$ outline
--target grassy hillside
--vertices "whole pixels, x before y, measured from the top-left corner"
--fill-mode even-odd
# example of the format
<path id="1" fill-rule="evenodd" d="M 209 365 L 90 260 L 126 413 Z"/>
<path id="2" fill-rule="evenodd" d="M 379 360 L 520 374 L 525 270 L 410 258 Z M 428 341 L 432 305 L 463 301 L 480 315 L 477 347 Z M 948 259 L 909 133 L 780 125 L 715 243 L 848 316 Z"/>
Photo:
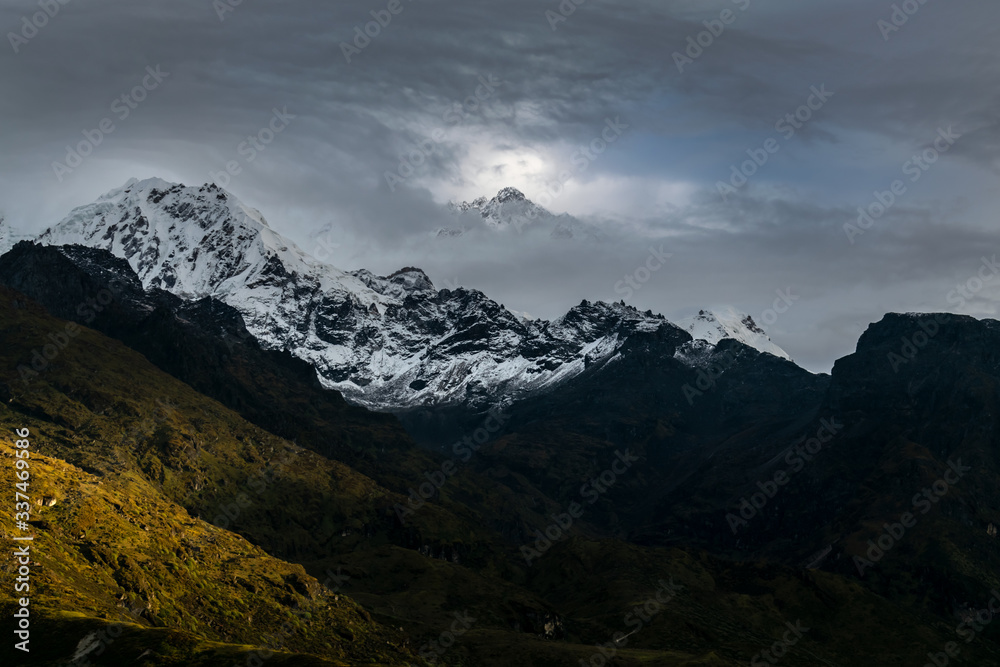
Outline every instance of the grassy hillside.
<path id="1" fill-rule="evenodd" d="M 125 633 L 111 653 L 121 657 L 151 651 L 148 664 L 182 664 L 204 652 L 217 652 L 217 664 L 234 664 L 252 644 L 322 654 L 333 660 L 331 664 L 404 664 L 408 656 L 404 635 L 378 624 L 361 607 L 342 594 L 336 594 L 306 573 L 302 567 L 273 558 L 238 535 L 194 518 L 151 484 L 133 473 L 93 475 L 59 458 L 37 452 L 32 456 L 30 496 L 41 503 L 34 506 L 30 533 L 15 531 L 9 522 L 4 523 L 4 539 L 13 534 L 32 534 L 32 610 L 41 617 L 36 622 L 31 664 L 39 655 L 51 660 L 72 656 L 77 649 L 88 645 L 86 638 L 105 625 L 124 623 Z M 14 459 L 14 446 L 6 437 L 0 442 L 0 457 L 6 467 Z M 0 481 L 0 494 L 6 498 L 14 495 L 14 480 L 7 474 Z M 6 596 L 0 599 L 5 617 L 14 610 L 12 600 Z M 225 663 L 220 656 L 229 653 L 235 662 Z M 38 436 L 39 450 L 44 450 L 44 437 Z"/>

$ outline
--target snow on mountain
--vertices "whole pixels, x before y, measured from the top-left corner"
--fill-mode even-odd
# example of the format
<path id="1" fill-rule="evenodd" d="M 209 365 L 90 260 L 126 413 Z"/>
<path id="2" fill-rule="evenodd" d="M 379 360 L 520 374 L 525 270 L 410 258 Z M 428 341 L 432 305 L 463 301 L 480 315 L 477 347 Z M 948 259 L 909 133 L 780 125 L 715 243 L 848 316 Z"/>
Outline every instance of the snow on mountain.
<path id="1" fill-rule="evenodd" d="M 314 365 L 323 384 L 341 391 L 349 400 L 378 409 L 396 409 L 429 404 L 485 404 L 552 386 L 580 373 L 592 361 L 613 355 L 618 345 L 633 333 L 673 326 L 662 318 L 622 304 L 582 303 L 555 321 L 531 320 L 512 313 L 474 289 L 438 290 L 421 270 L 410 266 L 383 278 L 365 270 L 346 272 L 316 260 L 270 228 L 262 215 L 217 186 L 187 187 L 155 179 L 133 181 L 74 211 L 38 239 L 48 245 L 78 244 L 105 249 L 129 262 L 146 287 L 159 287 L 189 300 L 211 295 L 241 311 L 250 332 L 269 348 L 287 350 Z M 524 201 L 509 191 L 500 205 Z"/>
<path id="2" fill-rule="evenodd" d="M 4 217 L 0 215 L 0 255 L 4 254 L 10 250 L 16 243 L 22 240 L 26 240 L 31 238 L 31 236 L 21 233 L 11 227 Z"/>
<path id="3" fill-rule="evenodd" d="M 5 220 L 0 216 L 0 254 L 6 253 L 14 244 L 11 238 L 11 231 Z"/>
<path id="4" fill-rule="evenodd" d="M 520 231 L 523 227 L 556 217 L 541 207 L 536 205 L 525 197 L 523 193 L 516 189 L 508 187 L 500 190 L 496 196 L 489 200 L 485 197 L 481 197 L 471 202 L 452 202 L 449 206 L 454 213 L 459 214 L 472 212 L 480 217 L 486 226 L 495 229 L 508 228 L 512 227 Z"/>
<path id="5" fill-rule="evenodd" d="M 704 341 L 713 346 L 718 344 L 724 338 L 734 339 L 758 350 L 791 361 L 790 355 L 774 343 L 760 327 L 756 324 L 751 316 L 739 312 L 729 307 L 713 311 L 700 310 L 698 314 L 677 322 L 678 326 L 688 332 L 695 341 Z"/>
<path id="6" fill-rule="evenodd" d="M 516 188 L 509 187 L 501 189 L 493 199 L 480 197 L 471 202 L 450 202 L 448 208 L 463 224 L 459 227 L 441 227 L 434 234 L 439 237 L 454 237 L 462 235 L 477 225 L 482 225 L 491 230 L 498 231 L 514 230 L 519 233 L 529 229 L 538 228 L 548 230 L 552 238 L 590 238 L 596 236 L 595 232 L 568 214 L 556 215 L 527 199 L 523 193 Z"/>

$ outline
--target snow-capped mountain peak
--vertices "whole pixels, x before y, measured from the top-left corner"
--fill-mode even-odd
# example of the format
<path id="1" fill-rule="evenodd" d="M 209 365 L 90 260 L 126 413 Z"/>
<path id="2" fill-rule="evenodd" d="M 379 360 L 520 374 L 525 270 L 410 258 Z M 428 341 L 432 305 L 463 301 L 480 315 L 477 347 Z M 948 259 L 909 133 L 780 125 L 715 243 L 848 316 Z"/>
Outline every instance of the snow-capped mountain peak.
<path id="1" fill-rule="evenodd" d="M 510 201 L 524 201 L 526 198 L 524 194 L 518 189 L 511 187 L 505 187 L 499 191 L 495 198 L 498 202 L 503 203 Z"/>
<path id="2" fill-rule="evenodd" d="M 492 198 L 480 197 L 470 202 L 451 202 L 448 206 L 449 210 L 464 223 L 461 227 L 443 227 L 436 230 L 435 235 L 444 238 L 461 236 L 466 232 L 479 226 L 495 231 L 514 230 L 519 233 L 530 230 L 546 230 L 552 238 L 563 239 L 583 238 L 593 240 L 600 236 L 596 231 L 575 218 L 567 214 L 556 215 L 528 199 L 522 191 L 512 187 L 504 187 Z"/>
<path id="3" fill-rule="evenodd" d="M 134 189 L 138 191 L 149 191 L 154 189 L 163 190 L 167 190 L 177 185 L 156 177 L 144 179 L 140 179 L 133 177 L 120 187 L 111 190 L 100 196 L 98 200 L 107 199 L 114 199 L 123 193 L 128 192 Z"/>
<path id="4" fill-rule="evenodd" d="M 453 213 L 459 215 L 467 213 L 478 214 L 484 224 L 495 229 L 515 228 L 519 231 L 528 225 L 547 221 L 558 217 L 527 199 L 521 191 L 512 187 L 504 187 L 492 198 L 480 197 L 470 202 L 452 202 L 449 206 Z"/>
<path id="5" fill-rule="evenodd" d="M 366 270 L 346 272 L 309 256 L 269 226 L 262 215 L 215 185 L 191 187 L 150 179 L 132 180 L 88 205 L 79 207 L 38 239 L 48 245 L 78 244 L 103 249 L 128 261 L 146 288 L 161 288 L 189 300 L 212 295 L 242 313 L 248 330 L 267 348 L 286 350 L 313 365 L 323 385 L 340 391 L 350 400 L 376 409 L 391 410 L 439 404 L 487 405 L 548 389 L 579 375 L 594 363 L 612 361 L 630 341 L 669 339 L 682 332 L 662 317 L 621 303 L 582 302 L 554 321 L 537 320 L 510 311 L 478 291 L 461 288 L 438 290 L 423 270 L 410 266 L 383 277 Z M 767 352 L 787 358 L 747 316 L 702 313 L 691 321 L 689 332 L 714 344 L 727 336 Z M 507 189 L 479 207 L 493 211 L 532 205 L 517 190 Z"/>
<path id="6" fill-rule="evenodd" d="M 365 270 L 346 272 L 314 259 L 269 227 L 262 215 L 215 185 L 191 187 L 149 179 L 132 180 L 88 205 L 77 208 L 38 239 L 48 245 L 78 244 L 104 249 L 127 260 L 147 288 L 161 288 L 190 300 L 212 295 L 240 311 L 250 332 L 265 346 L 288 351 L 314 365 L 323 384 L 340 391 L 351 400 L 379 409 L 396 409 L 426 404 L 491 401 L 548 387 L 577 375 L 595 360 L 610 357 L 620 343 L 636 332 L 671 326 L 663 319 L 621 304 L 582 303 L 554 322 L 519 317 L 474 289 L 437 290 L 423 270 L 409 266 L 384 277 Z M 506 190 L 482 206 L 495 210 L 531 205 L 518 191 Z"/>
<path id="7" fill-rule="evenodd" d="M 147 286 L 164 288 L 186 297 L 206 296 L 254 279 L 247 273 L 272 271 L 278 264 L 303 268 L 314 261 L 292 243 L 273 231 L 260 213 L 213 184 L 197 188 L 180 185 L 154 178 L 141 181 L 134 179 L 102 196 L 94 203 L 76 209 L 62 221 L 41 235 L 38 241 L 50 245 L 75 243 L 102 248 L 127 259 Z"/>
<path id="8" fill-rule="evenodd" d="M 774 343 L 749 315 L 742 313 L 731 307 L 712 310 L 700 310 L 698 314 L 677 322 L 678 326 L 687 331 L 694 340 L 702 340 L 712 345 L 716 345 L 724 338 L 734 339 L 758 350 L 791 361 L 790 355 Z"/>

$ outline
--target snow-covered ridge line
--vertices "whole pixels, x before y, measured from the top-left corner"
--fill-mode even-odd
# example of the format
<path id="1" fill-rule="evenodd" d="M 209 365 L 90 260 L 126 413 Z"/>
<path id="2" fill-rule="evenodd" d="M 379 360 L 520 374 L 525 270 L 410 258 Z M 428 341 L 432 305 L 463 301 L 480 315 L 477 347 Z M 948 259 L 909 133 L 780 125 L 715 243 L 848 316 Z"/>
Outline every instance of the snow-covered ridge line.
<path id="1" fill-rule="evenodd" d="M 696 315 L 677 322 L 679 327 L 685 330 L 696 340 L 703 340 L 713 345 L 726 338 L 735 339 L 762 352 L 766 352 L 778 357 L 791 360 L 790 355 L 774 343 L 749 315 L 741 313 L 730 307 L 710 311 L 702 310 Z"/>
<path id="2" fill-rule="evenodd" d="M 420 268 L 407 267 L 383 278 L 365 270 L 345 272 L 310 256 L 270 227 L 262 215 L 215 185 L 187 187 L 156 179 L 132 180 L 88 205 L 78 208 L 38 238 L 48 245 L 78 244 L 104 249 L 127 260 L 147 288 L 158 286 L 189 300 L 211 295 L 241 311 L 251 332 L 267 347 L 289 351 L 314 365 L 323 384 L 340 391 L 350 400 L 377 409 L 388 410 L 435 404 L 493 402 L 554 386 L 580 374 L 589 362 L 610 358 L 631 335 L 674 326 L 661 317 L 620 303 L 583 302 L 555 321 L 532 320 L 511 312 L 474 289 L 438 290 Z M 728 323 L 720 330 L 705 329 L 713 345 L 723 336 L 734 337 L 778 356 L 788 357 L 765 337 Z M 503 204 L 530 204 L 519 191 L 501 190 Z"/>
<path id="3" fill-rule="evenodd" d="M 461 236 L 478 226 L 496 232 L 510 232 L 522 233 L 528 230 L 541 230 L 547 232 L 552 238 L 594 240 L 600 237 L 599 233 L 568 214 L 556 215 L 531 201 L 519 189 L 509 187 L 501 189 L 492 199 L 480 197 L 470 202 L 450 202 L 447 209 L 462 224 L 458 227 L 450 226 L 438 228 L 434 233 L 437 237 L 445 238 Z"/>

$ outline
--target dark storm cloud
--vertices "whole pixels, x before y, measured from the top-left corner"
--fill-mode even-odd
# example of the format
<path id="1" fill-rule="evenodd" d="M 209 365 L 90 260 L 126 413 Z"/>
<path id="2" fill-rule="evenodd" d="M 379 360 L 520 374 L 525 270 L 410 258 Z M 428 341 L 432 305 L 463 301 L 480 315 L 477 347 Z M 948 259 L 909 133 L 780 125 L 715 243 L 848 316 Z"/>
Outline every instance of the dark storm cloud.
<path id="1" fill-rule="evenodd" d="M 320 229 L 337 240 L 336 263 L 386 272 L 403 265 L 422 265 L 438 283 L 455 280 L 482 289 L 512 308 L 551 318 L 582 298 L 621 299 L 614 285 L 662 243 L 674 256 L 633 298 L 635 304 L 678 316 L 704 305 L 729 302 L 757 316 L 773 299 L 774 290 L 794 286 L 803 296 L 770 331 L 778 343 L 811 368 L 826 368 L 834 356 L 850 351 L 860 328 L 887 310 L 946 309 L 944 294 L 996 246 L 994 193 L 1000 132 L 995 3 L 929 0 L 894 30 L 892 2 L 799 0 L 585 1 L 562 21 L 558 1 L 512 0 L 501 3 L 399 0 L 398 11 L 368 44 L 343 49 L 390 1 L 290 2 L 184 0 L 169 3 L 70 0 L 15 52 L 8 35 L 0 61 L 5 94 L 0 97 L 0 208 L 12 223 L 37 231 L 133 175 L 196 183 L 214 179 L 263 212 L 272 225 L 310 250 Z M 444 242 L 430 234 L 452 223 L 440 204 L 451 197 L 470 199 L 512 184 L 537 201 L 565 171 L 573 179 L 549 207 L 582 216 L 604 234 L 602 243 L 552 240 L 545 229 L 497 236 L 478 231 Z M 842 227 L 901 175 L 905 164 L 949 126 L 962 136 L 870 230 L 850 244 Z M 781 146 L 737 193 L 722 201 L 717 185 L 773 136 Z M 107 118 L 115 124 L 79 167 L 58 175 L 52 166 Z M 787 139 L 774 124 L 801 109 L 814 87 L 826 85 L 835 94 Z M 597 138 L 610 118 L 628 126 L 619 141 L 580 169 L 574 151 Z M 0 30 L 18 35 L 40 6 L 20 0 L 0 6 Z M 158 66 L 168 75 L 123 117 L 112 109 Z M 287 126 L 250 159 L 243 142 L 268 126 L 276 111 L 288 118 Z M 979 298 L 977 315 L 995 313 L 988 299 Z M 704 36 L 722 18 L 732 19 L 718 35 Z"/>

